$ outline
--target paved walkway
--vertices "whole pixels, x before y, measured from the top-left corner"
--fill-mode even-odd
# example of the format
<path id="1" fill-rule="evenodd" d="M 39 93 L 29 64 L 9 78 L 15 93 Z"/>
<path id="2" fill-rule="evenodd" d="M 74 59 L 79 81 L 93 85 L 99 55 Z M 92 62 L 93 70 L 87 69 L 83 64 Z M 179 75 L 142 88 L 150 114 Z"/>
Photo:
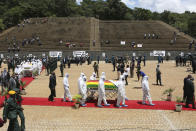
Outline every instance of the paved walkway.
<path id="1" fill-rule="evenodd" d="M 131 109 L 132 110 L 118 109 L 111 109 L 89 108 L 81 108 L 78 110 L 76 110 L 71 107 L 30 106 L 23 106 L 26 119 L 26 125 L 27 131 L 64 131 L 68 130 L 75 131 L 75 130 L 82 131 L 109 130 L 141 131 L 167 130 L 188 129 L 195 131 L 196 129 L 196 111 L 183 111 L 179 113 L 174 111 Z M 156 80 L 155 79 L 155 75 L 156 61 L 148 61 L 146 67 L 142 67 L 142 70 L 149 76 L 150 92 L 153 100 L 158 101 L 167 98 L 161 94 L 166 89 L 171 88 L 175 88 L 175 91 L 173 93 L 173 99 L 175 102 L 176 96 L 182 96 L 183 79 L 191 72 L 186 72 L 187 69 L 184 67 L 180 67 L 176 68 L 174 61 L 166 62 L 163 64 L 161 64 L 162 77 L 164 86 L 158 86 L 154 85 Z M 28 86 L 26 90 L 27 92 L 27 97 L 48 97 L 50 92 L 48 87 L 49 77 L 45 75 L 45 71 L 43 71 L 41 75 Z M 88 79 L 93 71 L 92 65 L 88 65 L 84 64 L 86 65 L 80 66 L 72 65 L 71 69 L 66 68 L 64 72 L 70 73 L 70 77 L 69 81 L 71 94 L 74 95 L 78 93 L 77 80 L 81 72 L 85 72 Z M 141 87 L 141 82 L 137 82 L 136 74 L 134 78 L 129 78 L 128 80 L 130 84 L 126 87 L 126 93 L 127 97 L 131 100 L 142 100 L 142 90 L 138 87 Z M 106 79 L 116 79 L 116 72 L 112 72 L 112 65 L 108 64 L 100 63 L 99 67 L 100 69 L 100 74 L 102 71 L 106 72 Z M 63 79 L 60 75 L 60 70 L 59 68 L 55 71 L 57 76 L 57 85 L 56 89 L 57 93 L 57 97 L 62 98 L 64 93 L 62 81 Z M 7 127 L 7 124 L 0 130 L 5 131 Z M 196 81 L 196 75 L 192 74 L 195 79 Z M 2 114 L 2 110 L 0 110 L 0 114 Z"/>

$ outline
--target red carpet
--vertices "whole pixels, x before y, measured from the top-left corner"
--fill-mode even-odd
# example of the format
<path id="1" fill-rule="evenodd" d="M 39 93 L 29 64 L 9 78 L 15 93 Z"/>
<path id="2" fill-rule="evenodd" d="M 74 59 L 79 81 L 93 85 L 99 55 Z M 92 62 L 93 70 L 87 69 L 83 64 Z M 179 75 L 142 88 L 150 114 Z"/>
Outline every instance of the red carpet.
<path id="1" fill-rule="evenodd" d="M 24 87 L 24 88 L 34 80 L 33 77 L 24 77 L 20 79 L 22 80 L 21 81 L 25 82 L 26 83 Z"/>
<path id="2" fill-rule="evenodd" d="M 175 102 L 161 101 L 154 101 L 152 102 L 156 105 L 155 106 L 143 105 L 141 104 L 141 100 L 128 100 L 130 101 L 126 101 L 126 105 L 127 103 L 128 107 L 122 107 L 122 109 L 144 109 L 161 110 L 175 110 Z M 55 101 L 53 102 L 48 101 L 48 98 L 32 97 L 23 97 L 23 100 L 22 105 L 30 105 L 47 106 L 74 106 L 74 103 L 72 102 L 62 102 L 61 99 L 63 98 L 55 98 Z M 21 79 L 24 83 L 25 80 L 26 84 L 25 87 L 34 80 L 33 79 L 32 77 L 25 77 Z M 94 107 L 99 108 L 97 107 L 96 106 L 97 101 L 92 101 L 87 103 L 87 107 Z M 115 105 L 115 101 L 108 101 L 109 104 L 112 104 L 108 107 L 103 107 L 106 108 L 116 108 Z M 183 110 L 187 110 L 196 111 L 196 109 L 189 108 L 185 108 L 183 104 Z M 0 97 L 0 104 L 1 106 L 4 100 L 4 97 Z"/>
<path id="3" fill-rule="evenodd" d="M 141 100 L 128 100 L 130 101 L 126 101 L 126 105 L 127 103 L 128 107 L 122 107 L 122 109 L 144 109 L 161 110 L 175 110 L 175 102 L 161 101 L 154 101 L 152 102 L 156 105 L 155 106 L 143 105 L 141 104 Z M 29 97 L 28 97 L 23 97 L 23 100 L 22 105 L 30 105 L 47 106 L 70 106 L 68 107 L 74 106 L 74 103 L 72 102 L 62 102 L 61 99 L 63 98 L 55 98 L 55 101 L 53 102 L 48 101 L 48 98 Z M 89 102 L 87 103 L 87 107 L 92 107 L 92 108 L 96 107 L 97 109 L 96 104 L 97 102 L 95 101 L 93 102 Z M 111 104 L 109 107 L 103 107 L 106 108 L 116 108 L 115 105 L 115 101 L 109 101 L 107 102 Z M 196 109 L 188 108 L 183 107 L 183 110 L 187 110 L 196 111 Z M 2 98 L 0 103 L 2 103 L 3 99 Z"/>

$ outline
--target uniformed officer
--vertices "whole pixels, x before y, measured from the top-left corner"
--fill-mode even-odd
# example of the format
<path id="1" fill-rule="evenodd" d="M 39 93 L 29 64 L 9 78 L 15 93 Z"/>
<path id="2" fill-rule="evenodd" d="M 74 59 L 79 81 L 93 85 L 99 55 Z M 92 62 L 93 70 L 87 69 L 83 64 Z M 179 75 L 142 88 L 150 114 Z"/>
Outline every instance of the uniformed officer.
<path id="1" fill-rule="evenodd" d="M 134 72 L 135 64 L 135 60 L 133 59 L 130 64 L 130 77 L 133 78 L 134 76 Z"/>
<path id="2" fill-rule="evenodd" d="M 54 72 L 53 72 L 50 77 L 49 82 L 49 86 L 51 93 L 48 99 L 50 101 L 54 101 L 54 97 L 56 97 L 56 93 L 55 89 L 56 83 L 56 77 Z"/>
<path id="3" fill-rule="evenodd" d="M 156 78 L 157 86 L 159 82 L 161 86 L 162 85 L 161 80 L 161 76 L 160 65 L 157 65 L 156 72 Z"/>
<path id="4" fill-rule="evenodd" d="M 3 61 L 0 57 L 0 67 L 1 69 L 1 65 Z"/>
<path id="5" fill-rule="evenodd" d="M 20 106 L 17 104 L 15 95 L 16 93 L 16 92 L 12 90 L 8 92 L 10 96 L 10 98 L 6 101 L 5 102 L 3 113 L 3 118 L 4 122 L 8 121 L 6 120 L 9 119 L 9 122 L 8 131 L 19 131 L 21 130 L 19 126 L 18 120 L 17 119 L 18 111 L 21 110 L 22 110 Z"/>
<path id="6" fill-rule="evenodd" d="M 19 107 L 20 105 L 20 110 L 17 110 L 17 114 L 18 114 L 21 120 L 21 131 L 24 131 L 25 129 L 25 119 L 23 111 L 24 110 L 21 105 L 22 101 L 22 98 L 20 94 L 20 89 L 15 88 L 12 90 L 16 92 L 15 97 L 16 101 L 18 105 Z"/>
<path id="7" fill-rule="evenodd" d="M 63 72 L 64 68 L 62 63 L 61 62 L 60 67 L 61 77 L 63 77 Z"/>
<path id="8" fill-rule="evenodd" d="M 47 61 L 46 63 L 47 75 L 49 75 L 49 62 Z"/>
<path id="9" fill-rule="evenodd" d="M 137 75 L 138 81 L 140 80 L 140 73 L 141 67 L 139 63 L 137 66 L 137 73 L 136 71 Z"/>

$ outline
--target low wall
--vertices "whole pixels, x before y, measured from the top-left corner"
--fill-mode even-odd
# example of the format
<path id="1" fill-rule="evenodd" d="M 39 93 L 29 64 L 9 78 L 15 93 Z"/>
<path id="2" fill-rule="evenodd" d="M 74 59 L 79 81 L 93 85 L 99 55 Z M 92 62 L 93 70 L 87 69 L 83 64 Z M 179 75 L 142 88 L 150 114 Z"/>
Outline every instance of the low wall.
<path id="1" fill-rule="evenodd" d="M 111 58 L 113 56 L 133 56 L 134 53 L 137 56 L 143 56 L 145 55 L 147 60 L 157 60 L 157 58 L 158 57 L 154 56 L 149 55 L 154 51 L 85 51 L 92 56 L 93 60 L 97 60 L 97 56 L 100 56 L 100 60 L 104 60 L 106 58 L 102 56 L 105 54 L 108 58 Z M 5 52 L 0 52 L 0 54 L 2 54 L 5 56 L 3 57 L 11 56 L 11 57 L 16 55 L 14 54 L 18 54 L 20 57 L 31 54 L 34 56 L 42 57 L 42 54 L 45 54 L 47 57 L 49 54 L 49 52 L 19 52 L 19 53 L 17 52 L 13 53 L 12 51 L 11 53 Z M 170 59 L 170 60 L 174 60 L 177 55 L 181 54 L 181 51 L 170 51 L 166 51 L 166 56 L 169 52 L 171 54 Z M 63 51 L 63 56 L 72 56 L 73 52 L 74 51 Z M 196 51 L 192 51 L 188 52 L 189 51 L 183 51 L 185 52 L 182 51 L 185 54 L 192 53 L 196 53 Z"/>

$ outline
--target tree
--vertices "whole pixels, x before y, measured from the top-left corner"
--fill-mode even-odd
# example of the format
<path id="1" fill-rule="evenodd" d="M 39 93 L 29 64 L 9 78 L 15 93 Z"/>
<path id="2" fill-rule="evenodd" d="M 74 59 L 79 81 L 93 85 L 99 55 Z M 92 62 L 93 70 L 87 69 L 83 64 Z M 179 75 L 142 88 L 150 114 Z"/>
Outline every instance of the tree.
<path id="1" fill-rule="evenodd" d="M 4 24 L 8 27 L 18 24 L 22 18 L 23 11 L 19 6 L 15 6 L 17 7 L 14 7 L 10 9 L 5 13 L 3 17 L 4 21 Z"/>
<path id="2" fill-rule="evenodd" d="M 76 1 L 74 0 L 55 0 L 55 8 L 56 16 L 62 17 L 66 17 L 72 15 L 70 14 L 76 13 L 74 9 L 75 6 L 76 8 Z"/>
<path id="3" fill-rule="evenodd" d="M 80 12 L 82 16 L 90 17 L 94 17 L 95 16 L 94 13 L 93 9 L 94 5 L 93 6 L 93 1 L 89 0 L 83 0 L 83 2 L 81 2 L 81 7 L 82 11 Z"/>
<path id="4" fill-rule="evenodd" d="M 120 1 L 122 0 L 107 0 L 107 8 L 105 8 L 105 12 L 106 16 L 107 19 L 122 20 L 124 18 L 126 13 L 127 13 L 128 9 L 128 8 L 125 4 Z"/>
<path id="5" fill-rule="evenodd" d="M 4 30 L 5 28 L 5 24 L 4 26 L 3 21 L 4 20 L 0 19 L 0 32 Z"/>
<path id="6" fill-rule="evenodd" d="M 144 9 L 140 8 L 135 8 L 133 12 L 133 17 L 134 15 L 135 20 L 150 20 L 152 17 L 152 12 L 149 10 Z"/>
<path id="7" fill-rule="evenodd" d="M 152 19 L 155 20 L 160 20 L 161 17 L 159 13 L 157 12 L 153 12 L 152 15 Z"/>
<path id="8" fill-rule="evenodd" d="M 162 13 L 161 14 L 161 20 L 169 24 L 169 16 L 171 12 L 170 11 L 166 11 L 166 10 Z"/>
<path id="9" fill-rule="evenodd" d="M 188 28 L 190 35 L 191 35 L 196 38 L 196 14 L 192 15 L 188 21 Z"/>

